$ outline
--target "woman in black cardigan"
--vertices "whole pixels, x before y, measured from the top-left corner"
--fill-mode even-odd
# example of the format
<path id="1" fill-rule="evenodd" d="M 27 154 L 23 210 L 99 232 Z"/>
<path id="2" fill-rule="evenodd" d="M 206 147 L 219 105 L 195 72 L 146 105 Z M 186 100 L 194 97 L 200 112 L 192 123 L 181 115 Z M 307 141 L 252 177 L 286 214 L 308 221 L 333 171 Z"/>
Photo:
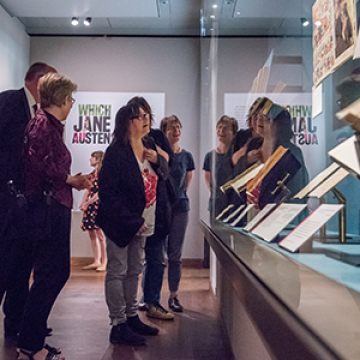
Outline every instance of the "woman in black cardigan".
<path id="1" fill-rule="evenodd" d="M 110 335 L 110 342 L 132 345 L 145 345 L 145 339 L 142 335 L 158 335 L 158 329 L 148 326 L 140 321 L 137 314 L 137 298 L 138 278 L 143 268 L 143 254 L 146 237 L 154 233 L 155 223 L 156 195 L 157 189 L 168 176 L 168 165 L 164 157 L 157 153 L 155 144 L 146 137 L 150 130 L 150 114 L 138 105 L 133 104 L 122 107 L 117 113 L 113 141 L 107 150 L 99 176 L 99 189 L 100 205 L 97 220 L 107 237 L 108 264 L 105 285 L 106 297 L 112 328 Z"/>

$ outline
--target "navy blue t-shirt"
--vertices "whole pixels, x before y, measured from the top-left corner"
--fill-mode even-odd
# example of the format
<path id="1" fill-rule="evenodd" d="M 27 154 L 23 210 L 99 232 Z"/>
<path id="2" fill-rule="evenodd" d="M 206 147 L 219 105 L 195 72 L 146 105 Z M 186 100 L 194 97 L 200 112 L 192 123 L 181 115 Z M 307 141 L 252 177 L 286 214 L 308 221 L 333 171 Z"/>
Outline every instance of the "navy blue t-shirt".
<path id="1" fill-rule="evenodd" d="M 175 186 L 178 190 L 179 196 L 179 200 L 174 206 L 174 211 L 187 211 L 190 209 L 189 204 L 189 200 L 187 196 L 186 190 L 187 184 L 187 172 L 192 171 L 195 169 L 194 161 L 191 153 L 183 149 L 179 153 L 175 153 L 170 169 L 170 173 L 174 181 Z"/>

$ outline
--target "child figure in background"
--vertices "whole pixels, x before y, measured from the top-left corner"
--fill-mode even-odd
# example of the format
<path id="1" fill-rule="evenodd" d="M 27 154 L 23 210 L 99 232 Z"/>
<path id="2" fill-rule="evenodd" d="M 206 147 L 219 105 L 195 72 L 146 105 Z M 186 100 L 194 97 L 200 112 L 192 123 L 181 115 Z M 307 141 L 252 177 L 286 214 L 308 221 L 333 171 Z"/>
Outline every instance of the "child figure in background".
<path id="1" fill-rule="evenodd" d="M 105 271 L 106 269 L 107 262 L 106 243 L 104 234 L 95 221 L 99 203 L 98 188 L 98 173 L 99 173 L 104 155 L 104 151 L 96 151 L 91 154 L 90 165 L 95 168 L 91 175 L 92 184 L 91 188 L 86 190 L 79 209 L 84 212 L 82 224 L 81 228 L 85 231 L 89 232 L 91 242 L 91 246 L 94 254 L 94 262 L 84 267 L 83 270 L 90 270 Z"/>
<path id="2" fill-rule="evenodd" d="M 177 312 L 182 312 L 183 308 L 178 299 L 178 290 L 181 277 L 181 257 L 185 234 L 188 222 L 189 212 L 189 201 L 187 193 L 193 174 L 195 168 L 193 158 L 191 153 L 179 147 L 182 125 L 177 116 L 173 115 L 165 118 L 161 121 L 160 128 L 165 134 L 174 153 L 174 158 L 170 167 L 170 173 L 179 194 L 179 200 L 173 205 L 173 216 L 170 231 L 167 240 L 168 272 L 169 297 L 168 304 L 171 310 Z"/>

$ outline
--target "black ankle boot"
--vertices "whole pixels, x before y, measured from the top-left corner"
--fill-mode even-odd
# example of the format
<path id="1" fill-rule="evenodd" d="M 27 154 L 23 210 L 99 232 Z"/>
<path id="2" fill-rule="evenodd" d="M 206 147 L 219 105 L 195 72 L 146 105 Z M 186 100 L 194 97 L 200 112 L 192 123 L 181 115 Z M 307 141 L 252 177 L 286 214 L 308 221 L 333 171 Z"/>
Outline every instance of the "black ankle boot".
<path id="1" fill-rule="evenodd" d="M 127 323 L 123 323 L 112 327 L 109 339 L 111 343 L 116 344 L 121 344 L 130 345 L 134 346 L 145 345 L 145 338 L 142 336 L 137 334 L 131 330 Z"/>
<path id="2" fill-rule="evenodd" d="M 142 335 L 147 335 L 154 336 L 158 334 L 159 333 L 159 329 L 150 326 L 144 323 L 140 320 L 138 315 L 137 315 L 133 317 L 129 317 L 127 320 L 127 323 L 130 329 L 136 333 Z"/>

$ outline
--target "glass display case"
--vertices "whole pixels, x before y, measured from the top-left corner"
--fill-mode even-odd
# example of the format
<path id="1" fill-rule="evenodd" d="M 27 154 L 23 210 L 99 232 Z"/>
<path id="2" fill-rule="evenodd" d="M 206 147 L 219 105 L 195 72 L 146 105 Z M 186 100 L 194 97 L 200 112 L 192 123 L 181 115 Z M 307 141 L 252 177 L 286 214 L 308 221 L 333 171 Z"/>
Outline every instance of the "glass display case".
<path id="1" fill-rule="evenodd" d="M 262 324 L 259 308 L 251 308 L 244 292 L 244 282 L 236 283 L 245 274 L 270 296 L 269 302 L 275 301 L 289 315 L 290 331 L 306 349 L 318 349 L 309 358 L 358 359 L 360 352 L 358 341 L 360 330 L 360 280 L 360 235 L 360 185 L 358 177 L 348 174 L 318 197 L 309 196 L 310 192 L 303 199 L 306 209 L 291 221 L 273 242 L 266 242 L 260 237 L 242 230 L 254 215 L 250 210 L 241 223 L 231 225 L 215 219 L 230 203 L 236 208 L 241 204 L 249 204 L 248 195 L 231 194 L 225 203 L 220 201 L 219 188 L 240 173 L 233 173 L 216 179 L 215 172 L 225 168 L 221 163 L 225 155 L 235 168 L 233 140 L 224 145 L 224 136 L 218 122 L 225 115 L 236 120 L 238 127 L 232 134 L 236 138 L 237 131 L 249 129 L 248 115 L 256 99 L 265 97 L 284 107 L 290 113 L 292 132 L 291 143 L 301 152 L 308 177 L 304 186 L 334 163 L 327 152 L 355 134 L 353 128 L 347 123 L 338 119 L 335 114 L 347 105 L 342 86 L 349 78 L 360 79 L 360 61 L 355 56 L 359 7 L 358 1 L 323 1 L 303 0 L 298 2 L 275 0 L 268 3 L 257 1 L 246 6 L 236 1 L 204 1 L 203 5 L 201 23 L 202 85 L 201 100 L 201 156 L 205 159 L 212 151 L 211 166 L 205 160 L 203 166 L 204 178 L 200 196 L 200 216 L 205 237 L 213 249 L 217 260 L 212 262 L 215 287 L 221 303 L 225 301 L 221 281 L 227 282 L 276 358 L 283 358 L 286 346 L 280 351 L 274 343 L 281 342 L 281 335 L 269 335 L 274 329 Z M 342 211 L 333 216 L 296 252 L 287 251 L 277 244 L 322 204 L 344 204 Z M 296 203 L 294 190 L 283 202 Z M 327 56 L 332 50 L 334 62 Z M 354 96 L 357 84 L 350 91 Z M 228 316 L 227 328 L 232 323 Z M 260 296 L 262 303 L 268 302 Z M 360 92 L 352 101 L 360 97 Z"/>

